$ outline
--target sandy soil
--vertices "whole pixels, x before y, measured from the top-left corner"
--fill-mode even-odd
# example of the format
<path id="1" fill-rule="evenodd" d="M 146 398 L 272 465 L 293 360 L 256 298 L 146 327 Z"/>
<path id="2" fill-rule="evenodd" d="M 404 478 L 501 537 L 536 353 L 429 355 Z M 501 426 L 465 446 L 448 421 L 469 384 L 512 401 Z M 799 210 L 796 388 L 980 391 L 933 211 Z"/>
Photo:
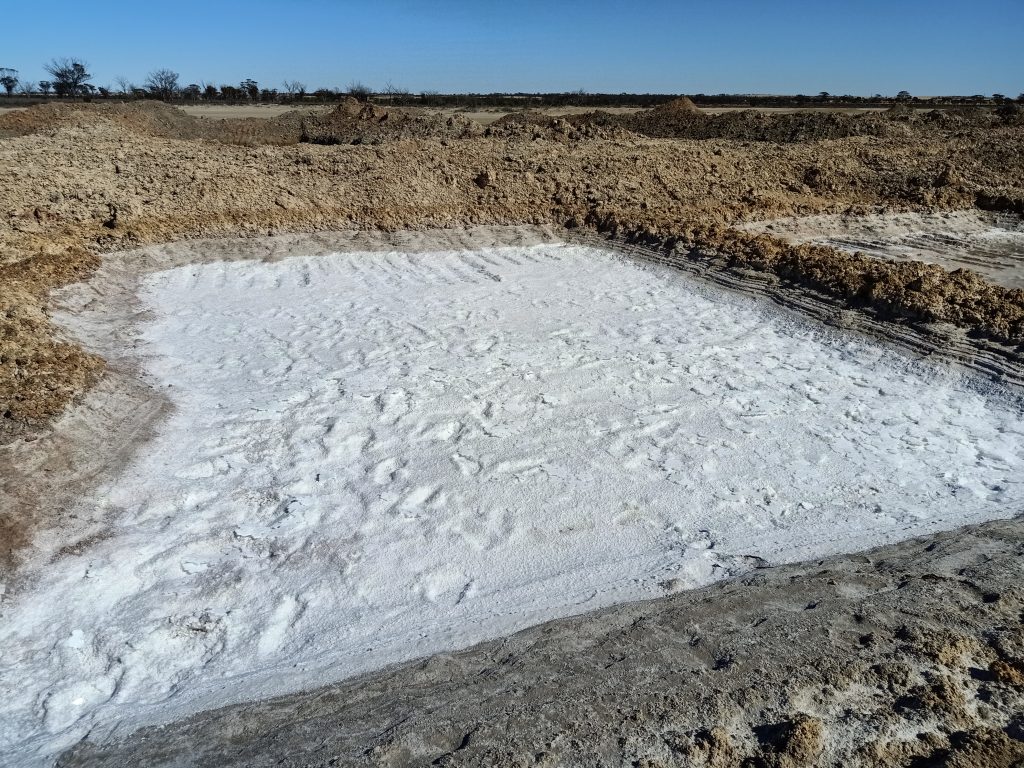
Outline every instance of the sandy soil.
<path id="1" fill-rule="evenodd" d="M 30 488 L 86 488 L 125 461 L 108 451 L 89 462 L 78 453 L 113 426 L 142 436 L 159 410 L 125 421 L 100 388 L 121 392 L 112 355 L 84 349 L 51 322 L 52 291 L 95 274 L 103 253 L 190 238 L 352 228 L 412 229 L 529 222 L 615 236 L 620 242 L 711 280 L 765 293 L 818 316 L 900 337 L 913 349 L 946 355 L 1004 382 L 1013 382 L 1024 332 L 1024 292 L 1000 286 L 978 274 L 914 262 L 891 263 L 837 248 L 737 230 L 738 223 L 811 215 L 929 212 L 979 207 L 1024 213 L 1022 130 L 1014 123 L 985 116 L 768 116 L 697 122 L 686 107 L 593 120 L 512 121 L 485 136 L 473 131 L 423 135 L 423 121 L 343 113 L 326 129 L 350 131 L 363 146 L 301 144 L 302 118 L 204 121 L 157 104 L 126 107 L 47 108 L 0 115 L 0 281 L 0 404 L 5 486 L 0 512 L 9 586 L 14 563 L 87 551 L 97 521 L 69 519 L 64 502 L 40 505 Z M 645 764 L 794 765 L 834 764 L 905 765 L 918 758 L 954 765 L 1012 765 L 1020 758 L 1021 602 L 1014 583 L 1020 562 L 1020 521 L 981 535 L 965 532 L 935 540 L 941 549 L 907 560 L 896 550 L 882 561 L 842 560 L 822 582 L 812 569 L 770 572 L 771 593 L 758 593 L 758 610 L 796 598 L 811 610 L 750 618 L 725 598 L 738 584 L 688 596 L 724 623 L 709 634 L 720 639 L 742 626 L 745 640 L 710 659 L 711 669 L 737 671 L 735 687 L 724 684 L 698 713 L 690 707 L 704 689 L 669 672 L 687 666 L 665 643 L 643 652 L 647 607 L 626 606 L 604 615 L 630 625 L 613 659 L 602 659 L 603 619 L 564 622 L 523 636 L 551 668 L 531 656 L 528 670 L 570 670 L 536 689 L 546 705 L 571 714 L 544 721 L 510 717 L 518 684 L 496 669 L 481 679 L 510 682 L 473 698 L 444 660 L 381 676 L 387 695 L 367 680 L 341 697 L 380 710 L 398 706 L 404 691 L 421 684 L 429 710 L 453 728 L 451 743 L 435 744 L 442 720 L 383 723 L 370 734 L 355 710 L 324 709 L 334 726 L 316 725 L 279 746 L 288 755 L 349 735 L 379 764 L 416 764 L 427 754 L 451 761 L 506 762 L 588 755 L 587 746 L 615 734 L 605 759 Z M 860 579 L 879 579 L 877 632 L 860 633 L 835 659 L 859 659 L 856 675 L 817 677 L 842 637 L 833 621 L 804 623 L 830 594 L 857 601 Z M 263 715 L 246 712 L 250 748 L 270 754 Z M 775 657 L 748 665 L 734 663 L 759 647 Z M 665 680 L 674 693 L 664 695 L 637 680 Z M 580 735 L 563 742 L 543 734 L 553 727 Z M 947 546 L 957 554 L 947 567 L 932 554 Z M 850 712 L 863 712 L 863 728 L 850 731 Z M 409 674 L 409 688 L 395 688 L 391 674 Z M 283 722 L 302 722 L 287 703 Z M 108 753 L 95 764 L 118 764 L 122 759 Z M 296 704 L 307 714 L 315 693 Z M 606 671 L 620 664 L 626 678 Z"/>

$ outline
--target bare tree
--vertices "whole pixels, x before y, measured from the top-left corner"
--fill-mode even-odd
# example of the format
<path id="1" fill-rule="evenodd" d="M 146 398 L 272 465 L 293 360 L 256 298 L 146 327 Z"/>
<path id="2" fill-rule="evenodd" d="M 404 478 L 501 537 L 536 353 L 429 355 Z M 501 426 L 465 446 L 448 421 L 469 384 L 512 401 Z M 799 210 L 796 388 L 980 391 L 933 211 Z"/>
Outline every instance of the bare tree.
<path id="1" fill-rule="evenodd" d="M 360 101 L 367 101 L 372 94 L 372 90 L 360 81 L 351 81 L 347 88 L 347 94 L 352 97 Z"/>
<path id="2" fill-rule="evenodd" d="M 285 91 L 290 97 L 294 97 L 304 95 L 306 90 L 306 85 L 300 81 L 294 80 L 285 80 L 283 83 L 283 87 Z"/>
<path id="3" fill-rule="evenodd" d="M 20 81 L 18 89 L 19 93 L 24 96 L 31 96 L 34 92 L 32 83 L 25 81 Z"/>
<path id="4" fill-rule="evenodd" d="M 179 91 L 178 79 L 179 74 L 168 69 L 158 69 L 149 74 L 144 84 L 146 88 L 151 94 L 164 101 L 170 101 Z"/>
<path id="5" fill-rule="evenodd" d="M 395 104 L 403 104 L 409 101 L 411 95 L 408 89 L 399 86 L 388 80 L 381 92 L 383 95 L 387 96 L 389 102 Z"/>
<path id="6" fill-rule="evenodd" d="M 88 81 L 93 77 L 87 70 L 87 64 L 75 58 L 54 59 L 48 64 L 44 66 L 44 70 L 52 77 L 52 86 L 58 96 L 77 96 L 88 92 Z"/>
<path id="7" fill-rule="evenodd" d="M 116 78 L 116 82 L 118 87 L 118 91 L 122 96 L 130 97 L 137 87 L 125 77 L 121 76 Z"/>
<path id="8" fill-rule="evenodd" d="M 17 74 L 17 70 L 8 68 L 0 68 L 0 84 L 5 90 L 8 97 L 11 97 L 19 82 Z"/>

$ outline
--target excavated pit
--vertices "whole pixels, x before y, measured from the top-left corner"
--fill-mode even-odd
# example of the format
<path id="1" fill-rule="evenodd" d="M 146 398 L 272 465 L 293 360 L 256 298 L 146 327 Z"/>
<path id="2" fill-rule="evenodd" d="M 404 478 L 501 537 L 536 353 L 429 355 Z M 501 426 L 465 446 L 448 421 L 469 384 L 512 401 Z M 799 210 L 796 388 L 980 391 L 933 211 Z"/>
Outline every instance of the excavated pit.
<path id="1" fill-rule="evenodd" d="M 272 259 L 250 242 L 246 260 L 218 260 L 215 245 L 194 264 L 202 245 L 150 252 L 148 271 L 137 258 L 112 259 L 91 285 L 64 291 L 59 318 L 86 347 L 105 355 L 116 369 L 136 369 L 158 414 L 143 450 L 74 506 L 82 546 L 28 564 L 0 635 L 8 660 L 2 739 L 15 764 L 32 765 L 88 735 L 94 743 L 211 708 L 284 694 L 512 633 L 539 622 L 701 586 L 768 566 L 834 555 L 1010 515 L 1024 503 L 1024 419 L 1016 393 L 960 368 L 931 363 L 858 335 L 837 331 L 770 304 L 593 246 L 559 243 L 545 232 L 477 235 L 472 250 L 304 252 L 301 240 L 277 245 Z"/>

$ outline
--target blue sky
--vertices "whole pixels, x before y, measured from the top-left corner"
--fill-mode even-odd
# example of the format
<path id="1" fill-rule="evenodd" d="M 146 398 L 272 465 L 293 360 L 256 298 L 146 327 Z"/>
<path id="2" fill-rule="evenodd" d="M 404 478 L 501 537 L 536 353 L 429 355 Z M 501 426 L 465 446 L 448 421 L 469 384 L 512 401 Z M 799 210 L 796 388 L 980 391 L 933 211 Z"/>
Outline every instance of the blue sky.
<path id="1" fill-rule="evenodd" d="M 180 72 L 182 84 L 201 81 L 234 84 L 250 76 L 265 87 L 279 87 L 283 79 L 298 79 L 311 87 L 343 87 L 355 79 L 378 89 L 389 81 L 414 91 L 551 91 L 709 93 L 893 93 L 905 89 L 917 95 L 999 93 L 1015 96 L 1024 90 L 1024 0 L 655 0 L 630 2 L 566 0 L 301 0 L 92 2 L 50 0 L 42 6 L 12 2 L 4 12 L 0 62 L 34 81 L 44 77 L 42 64 L 55 56 L 77 56 L 88 61 L 96 85 L 112 85 L 120 75 L 140 84 L 150 70 L 165 67 Z"/>

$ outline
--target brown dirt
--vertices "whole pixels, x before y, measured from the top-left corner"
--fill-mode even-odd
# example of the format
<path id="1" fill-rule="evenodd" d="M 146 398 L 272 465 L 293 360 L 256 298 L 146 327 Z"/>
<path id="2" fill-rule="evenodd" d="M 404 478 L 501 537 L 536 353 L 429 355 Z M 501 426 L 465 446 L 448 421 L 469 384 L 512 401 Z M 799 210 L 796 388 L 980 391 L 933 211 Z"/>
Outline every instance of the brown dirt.
<path id="1" fill-rule="evenodd" d="M 427 138 L 442 139 L 463 139 L 480 135 L 484 131 L 480 125 L 458 114 L 448 116 L 411 109 L 386 109 L 349 98 L 335 109 L 326 114 L 309 115 L 301 121 L 301 141 L 316 144 L 328 145 L 343 144 L 379 144 L 390 141 Z"/>
<path id="2" fill-rule="evenodd" d="M 699 110 L 688 98 L 681 98 L 649 110 L 624 115 L 595 112 L 569 117 L 574 124 L 619 127 L 647 137 L 703 140 L 710 139 L 726 139 L 746 141 L 799 142 L 867 136 L 881 138 L 896 138 L 922 134 L 933 137 L 950 130 L 989 130 L 1000 127 L 1021 128 L 1023 114 L 1013 106 L 998 110 L 969 109 L 922 112 L 907 107 L 897 106 L 882 112 L 851 113 L 838 111 L 770 112 L 751 109 L 718 113 Z"/>
<path id="3" fill-rule="evenodd" d="M 197 117 L 177 108 L 167 106 L 159 102 L 141 101 L 128 103 L 59 103 L 39 105 L 25 110 L 0 114 L 0 138 L 22 136 L 69 126 L 89 126 L 99 117 L 127 131 L 160 138 L 205 140 L 251 146 L 260 145 L 285 145 L 298 143 L 301 133 L 302 120 L 310 112 L 297 110 L 286 112 L 269 119 L 248 117 L 215 119 Z"/>

